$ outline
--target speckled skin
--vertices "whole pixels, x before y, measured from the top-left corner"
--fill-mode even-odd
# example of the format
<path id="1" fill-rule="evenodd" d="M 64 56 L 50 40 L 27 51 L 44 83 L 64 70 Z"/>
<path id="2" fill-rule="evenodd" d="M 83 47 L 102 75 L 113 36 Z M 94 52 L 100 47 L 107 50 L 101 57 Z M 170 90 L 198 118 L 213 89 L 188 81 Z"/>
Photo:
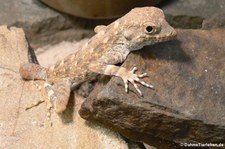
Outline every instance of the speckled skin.
<path id="1" fill-rule="evenodd" d="M 117 76 L 122 78 L 125 84 L 125 91 L 128 92 L 128 82 L 132 83 L 141 96 L 142 94 L 135 82 L 138 82 L 147 87 L 153 88 L 153 86 L 139 80 L 147 74 L 136 75 L 135 72 L 136 68 L 130 71 L 126 70 L 126 68 L 115 66 L 115 64 L 122 63 L 130 52 L 141 49 L 144 46 L 153 44 L 171 39 L 176 36 L 176 32 L 166 21 L 162 10 L 154 7 L 144 7 L 140 8 L 135 8 L 124 16 L 107 26 L 100 25 L 95 28 L 96 35 L 91 38 L 80 50 L 74 54 L 70 55 L 49 68 L 44 68 L 36 64 L 26 64 L 21 66 L 20 71 L 21 76 L 25 79 L 39 79 L 46 80 L 48 89 L 51 93 L 49 94 L 50 98 L 54 103 L 55 112 L 61 112 L 65 110 L 68 101 L 68 97 L 72 87 L 76 86 L 85 81 L 94 79 L 97 74 L 112 75 Z M 61 86 L 60 90 L 57 90 L 59 83 Z M 60 95 L 59 92 L 62 92 Z"/>

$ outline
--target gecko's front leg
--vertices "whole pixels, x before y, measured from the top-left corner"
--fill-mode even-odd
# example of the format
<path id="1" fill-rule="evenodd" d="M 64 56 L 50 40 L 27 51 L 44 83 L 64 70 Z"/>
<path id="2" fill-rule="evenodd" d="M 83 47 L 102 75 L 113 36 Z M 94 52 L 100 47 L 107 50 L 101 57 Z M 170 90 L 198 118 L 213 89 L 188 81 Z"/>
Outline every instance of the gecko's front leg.
<path id="1" fill-rule="evenodd" d="M 141 75 L 135 74 L 135 71 L 138 69 L 135 67 L 130 71 L 129 72 L 126 68 L 113 65 L 111 64 L 116 64 L 120 62 L 121 62 L 121 56 L 117 51 L 116 53 L 110 52 L 110 54 L 105 55 L 95 63 L 89 65 L 89 69 L 94 72 L 102 74 L 109 75 L 117 76 L 123 79 L 125 86 L 125 91 L 128 92 L 128 84 L 129 82 L 134 85 L 135 88 L 142 97 L 142 93 L 138 87 L 136 83 L 137 82 L 149 88 L 154 89 L 153 85 L 150 85 L 141 80 L 140 78 L 147 76 L 147 73 L 139 74 Z M 109 55 L 111 56 L 106 56 Z"/>
<path id="2" fill-rule="evenodd" d="M 142 93 L 138 87 L 136 83 L 137 82 L 149 88 L 154 89 L 153 85 L 150 85 L 140 79 L 141 78 L 145 77 L 146 75 L 147 77 L 147 73 L 139 74 L 141 75 L 135 74 L 135 72 L 137 69 L 137 67 L 135 67 L 130 71 L 129 71 L 125 68 L 124 67 L 120 67 L 112 65 L 107 65 L 105 70 L 104 74 L 108 75 L 112 75 L 117 76 L 121 78 L 122 78 L 123 81 L 125 86 L 125 92 L 128 92 L 128 83 L 130 82 L 135 88 L 142 97 Z"/>
<path id="3" fill-rule="evenodd" d="M 118 76 L 122 78 L 124 82 L 125 86 L 125 92 L 128 92 L 128 85 L 129 81 L 132 85 L 133 83 L 133 85 L 140 95 L 142 96 L 142 93 L 135 82 L 137 82 L 149 88 L 154 89 L 154 86 L 149 84 L 148 84 L 140 79 L 141 78 L 145 77 L 146 75 L 147 77 L 147 73 L 139 74 L 141 75 L 135 74 L 135 72 L 137 69 L 137 67 L 134 67 L 131 71 L 127 71 L 125 68 L 121 67 L 118 71 L 116 75 L 115 73 L 115 76 Z"/>

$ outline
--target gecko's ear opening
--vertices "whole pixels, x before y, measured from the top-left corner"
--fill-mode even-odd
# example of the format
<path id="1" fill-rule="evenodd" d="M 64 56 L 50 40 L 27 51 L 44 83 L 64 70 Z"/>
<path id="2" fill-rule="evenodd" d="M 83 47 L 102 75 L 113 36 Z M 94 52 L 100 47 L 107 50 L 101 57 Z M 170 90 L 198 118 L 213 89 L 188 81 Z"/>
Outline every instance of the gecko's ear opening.
<path id="1" fill-rule="evenodd" d="M 131 40 L 132 38 L 133 32 L 130 30 L 128 29 L 123 32 L 124 37 L 128 40 Z"/>

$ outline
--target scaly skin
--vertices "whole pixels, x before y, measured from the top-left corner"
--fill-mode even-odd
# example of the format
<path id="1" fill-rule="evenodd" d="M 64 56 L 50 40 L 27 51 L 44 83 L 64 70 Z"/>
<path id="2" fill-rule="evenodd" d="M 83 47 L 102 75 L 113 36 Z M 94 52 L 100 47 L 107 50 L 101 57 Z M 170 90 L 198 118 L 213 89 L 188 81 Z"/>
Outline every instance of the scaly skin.
<path id="1" fill-rule="evenodd" d="M 96 35 L 91 38 L 77 53 L 68 56 L 54 65 L 47 68 L 42 67 L 37 64 L 27 64 L 21 65 L 20 72 L 22 78 L 30 80 L 31 79 L 38 79 L 46 81 L 45 87 L 48 91 L 51 102 L 53 102 L 54 108 L 57 113 L 63 112 L 66 108 L 71 89 L 85 81 L 94 79 L 99 74 L 115 76 L 122 78 L 125 84 L 125 91 L 128 92 L 128 82 L 132 83 L 140 95 L 142 95 L 135 82 L 138 82 L 147 87 L 152 88 L 154 87 L 144 82 L 139 78 L 146 76 L 146 72 L 140 75 L 135 74 L 136 67 L 130 71 L 123 67 L 117 66 L 114 64 L 122 63 L 130 52 L 141 49 L 143 46 L 150 45 L 172 39 L 176 36 L 176 31 L 166 22 L 163 11 L 154 7 L 145 7 L 141 8 L 135 8 L 125 15 L 107 26 L 101 25 L 95 28 Z"/>

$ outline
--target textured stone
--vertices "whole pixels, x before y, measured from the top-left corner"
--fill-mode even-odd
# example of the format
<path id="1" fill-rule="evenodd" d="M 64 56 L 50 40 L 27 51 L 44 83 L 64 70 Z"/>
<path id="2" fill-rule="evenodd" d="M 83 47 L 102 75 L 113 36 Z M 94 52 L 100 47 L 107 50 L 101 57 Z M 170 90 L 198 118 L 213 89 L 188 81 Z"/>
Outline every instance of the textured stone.
<path id="1" fill-rule="evenodd" d="M 225 28 L 225 19 L 224 15 L 225 17 L 225 12 L 223 13 L 217 13 L 215 14 L 211 17 L 204 20 L 202 24 L 202 28 L 206 29 L 215 28 Z"/>
<path id="2" fill-rule="evenodd" d="M 88 20 L 77 18 L 62 14 L 51 9 L 37 0 L 23 0 L 17 1 L 11 0 L 7 1 L 3 0 L 0 0 L 1 5 L 0 6 L 0 25 L 15 26 L 23 28 L 33 48 L 37 48 L 46 45 L 50 43 L 55 44 L 61 41 L 66 40 L 70 41 L 75 40 L 79 40 L 93 35 L 93 31 L 87 28 L 87 26 L 90 26 Z"/>
<path id="3" fill-rule="evenodd" d="M 43 82 L 39 81 L 26 81 L 22 80 L 18 72 L 20 63 L 28 63 L 28 45 L 26 41 L 24 33 L 22 29 L 12 28 L 9 29 L 5 26 L 0 26 L 0 51 L 1 55 L 0 60 L 0 148 L 14 149 L 15 148 L 39 148 L 43 149 L 52 148 L 74 148 L 90 149 L 90 147 L 94 149 L 116 148 L 117 149 L 137 149 L 141 148 L 142 144 L 138 144 L 131 141 L 131 143 L 127 142 L 117 133 L 105 128 L 99 124 L 84 121 L 78 114 L 78 110 L 84 98 L 71 94 L 70 103 L 65 113 L 58 115 L 53 111 L 51 116 L 52 126 L 46 115 L 47 114 L 46 103 L 41 104 L 38 106 L 25 111 L 26 106 L 30 105 L 34 102 L 46 97 L 45 93 L 37 88 L 36 83 L 43 86 Z"/>
<path id="4" fill-rule="evenodd" d="M 166 15 L 168 21 L 173 27 L 182 28 L 201 28 L 202 24 L 203 21 L 212 18 L 215 14 L 220 13 L 225 13 L 225 1 L 223 0 L 194 0 L 173 0 L 167 1 L 165 0 L 165 2 L 158 6 L 163 9 Z"/>
<path id="5" fill-rule="evenodd" d="M 221 143 L 225 143 L 225 96 L 224 92 L 225 82 L 225 73 L 224 69 L 225 53 L 224 49 L 225 45 L 224 35 L 225 29 L 217 29 L 213 30 L 178 30 L 178 36 L 176 40 L 171 41 L 144 48 L 144 50 L 130 55 L 123 66 L 130 69 L 136 65 L 140 70 L 136 73 L 146 72 L 150 75 L 142 80 L 155 85 L 155 90 L 139 86 L 143 93 L 144 97 L 140 97 L 132 85 L 130 85 L 130 91 L 127 95 L 124 90 L 124 86 L 123 81 L 119 78 L 112 78 L 108 84 L 104 86 L 105 83 L 99 83 L 89 97 L 83 104 L 79 112 L 82 117 L 88 120 L 100 122 L 128 137 L 137 141 L 141 141 L 159 148 L 170 148 L 179 147 L 179 143 L 196 143 L 200 142 L 205 143 L 214 142 Z"/>

